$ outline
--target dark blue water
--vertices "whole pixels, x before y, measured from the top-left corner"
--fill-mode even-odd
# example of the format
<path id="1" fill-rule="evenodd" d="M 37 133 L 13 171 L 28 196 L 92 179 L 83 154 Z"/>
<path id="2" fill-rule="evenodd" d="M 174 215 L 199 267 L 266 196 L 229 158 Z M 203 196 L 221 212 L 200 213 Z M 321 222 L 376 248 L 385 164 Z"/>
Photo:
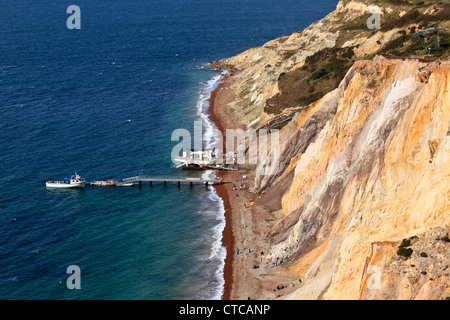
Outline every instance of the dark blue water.
<path id="1" fill-rule="evenodd" d="M 225 251 L 220 239 L 224 224 L 223 206 L 212 187 L 200 186 L 179 188 L 175 185 L 134 188 L 87 188 L 78 190 L 47 190 L 44 178 L 57 179 L 77 172 L 88 180 L 120 179 L 137 175 L 141 171 L 148 175 L 171 176 L 202 175 L 198 173 L 180 171 L 172 166 L 170 154 L 177 142 L 171 142 L 171 133 L 179 127 L 193 132 L 194 121 L 199 119 L 197 103 L 208 94 L 217 72 L 206 68 L 207 62 L 231 56 L 280 36 L 300 30 L 334 10 L 338 1 L 274 0 L 182 0 L 77 1 L 73 3 L 61 1 L 2 0 L 0 14 L 0 299 L 216 299 L 221 297 L 223 286 L 222 270 Z M 67 6 L 77 4 L 81 10 L 81 31 L 66 28 Z M 75 264 L 81 269 L 81 290 L 68 290 L 66 268 Z"/>

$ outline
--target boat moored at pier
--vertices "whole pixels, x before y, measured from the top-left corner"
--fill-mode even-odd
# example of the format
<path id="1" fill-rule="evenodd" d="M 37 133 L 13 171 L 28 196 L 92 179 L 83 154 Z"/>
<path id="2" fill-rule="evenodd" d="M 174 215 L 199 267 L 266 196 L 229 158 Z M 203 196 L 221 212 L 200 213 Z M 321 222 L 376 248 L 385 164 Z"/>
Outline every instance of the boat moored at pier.
<path id="1" fill-rule="evenodd" d="M 131 182 L 116 182 L 115 186 L 120 187 L 131 187 L 135 185 Z"/>
<path id="2" fill-rule="evenodd" d="M 61 180 L 47 181 L 46 182 L 46 187 L 49 188 L 84 188 L 87 181 L 75 172 L 76 173 L 69 178 L 62 178 Z"/>
<path id="3" fill-rule="evenodd" d="M 91 185 L 94 186 L 116 186 L 116 182 L 112 180 L 109 180 L 105 181 L 95 181 L 91 182 Z"/>

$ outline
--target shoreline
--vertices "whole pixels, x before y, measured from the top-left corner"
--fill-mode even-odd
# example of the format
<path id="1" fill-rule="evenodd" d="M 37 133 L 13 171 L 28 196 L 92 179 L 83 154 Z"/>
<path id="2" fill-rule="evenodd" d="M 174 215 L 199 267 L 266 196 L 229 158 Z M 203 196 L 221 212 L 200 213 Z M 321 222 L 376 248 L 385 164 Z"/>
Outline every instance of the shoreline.
<path id="1" fill-rule="evenodd" d="M 221 300 L 230 300 L 233 283 L 234 237 L 232 227 L 232 209 L 228 193 L 226 189 L 227 184 L 222 185 L 215 185 L 215 189 L 224 206 L 225 224 L 222 237 L 222 243 L 226 249 L 226 255 L 223 273 L 224 277 L 224 286 Z M 229 125 L 223 116 L 223 112 L 227 104 L 232 101 L 234 97 L 229 94 L 223 94 L 223 89 L 227 90 L 227 85 L 229 80 L 230 74 L 227 74 L 220 82 L 218 86 L 210 94 L 208 113 L 211 120 L 220 132 L 224 134 L 225 130 L 223 129 Z M 223 178 L 227 177 L 226 171 L 218 171 L 216 176 Z"/>
<path id="2" fill-rule="evenodd" d="M 232 272 L 233 256 L 234 241 L 233 236 L 231 225 L 231 209 L 227 193 L 225 189 L 225 185 L 216 185 L 215 188 L 218 196 L 222 199 L 225 211 L 224 213 L 225 217 L 225 226 L 223 231 L 222 242 L 226 249 L 226 254 L 224 268 L 223 272 L 224 278 L 224 286 L 222 295 L 221 300 L 230 300 L 233 274 Z M 221 177 L 220 172 L 217 176 Z"/>
<path id="3" fill-rule="evenodd" d="M 259 202 L 260 196 L 250 191 L 253 186 L 255 170 L 241 168 L 237 171 L 218 171 L 217 176 L 222 178 L 232 180 L 236 182 L 220 185 L 215 185 L 217 195 L 222 199 L 225 211 L 225 225 L 222 235 L 222 242 L 226 249 L 226 254 L 223 272 L 224 280 L 224 286 L 221 300 L 280 299 L 298 287 L 298 276 L 284 266 L 274 266 L 269 262 L 268 255 L 271 247 L 270 240 L 267 236 L 267 231 L 273 227 L 274 213 L 269 211 L 264 204 Z M 211 93 L 209 101 L 208 113 L 211 120 L 223 135 L 223 142 L 225 147 L 226 135 L 226 129 L 248 129 L 235 116 L 232 108 L 227 105 L 235 99 L 232 87 L 233 77 L 236 73 L 230 70 L 229 74 L 225 75 L 217 87 Z M 240 189 L 240 185 L 246 185 L 245 189 Z M 235 190 L 233 184 L 237 185 Z M 280 286 L 283 290 L 279 291 Z"/>
<path id="4" fill-rule="evenodd" d="M 237 171 L 218 171 L 216 176 L 235 181 L 236 189 L 233 189 L 233 184 L 231 183 L 220 185 L 215 185 L 217 195 L 222 199 L 225 211 L 225 225 L 222 237 L 222 242 L 226 249 L 226 255 L 223 273 L 224 279 L 224 286 L 221 300 L 251 299 L 250 295 L 255 297 L 252 284 L 256 284 L 244 269 L 249 263 L 247 259 L 253 255 L 244 252 L 250 247 L 253 248 L 257 247 L 252 238 L 246 239 L 243 233 L 242 225 L 250 224 L 248 215 L 251 211 L 248 205 L 256 196 L 248 190 L 253 184 L 252 178 L 254 173 L 249 170 L 241 169 Z M 240 128 L 247 131 L 246 126 L 241 123 L 234 115 L 233 110 L 227 105 L 234 100 L 234 95 L 231 87 L 234 72 L 230 71 L 221 81 L 214 91 L 211 92 L 208 111 L 211 120 L 223 135 L 223 142 L 225 147 L 226 129 L 235 129 Z M 239 186 L 244 184 L 247 186 L 246 190 L 240 190 Z M 247 236 L 250 232 L 250 228 L 245 230 Z M 248 248 L 241 247 L 244 243 Z M 236 249 L 240 249 L 238 255 Z M 247 178 L 243 179 L 244 174 Z M 250 285 L 249 289 L 246 285 Z"/>

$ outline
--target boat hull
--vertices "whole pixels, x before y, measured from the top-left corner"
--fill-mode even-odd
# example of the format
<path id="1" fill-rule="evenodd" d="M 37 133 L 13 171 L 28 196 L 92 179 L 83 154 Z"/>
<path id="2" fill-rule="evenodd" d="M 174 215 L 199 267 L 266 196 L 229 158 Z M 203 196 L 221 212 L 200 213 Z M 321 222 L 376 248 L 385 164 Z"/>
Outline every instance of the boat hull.
<path id="1" fill-rule="evenodd" d="M 132 187 L 133 185 L 133 183 L 116 183 L 116 186 L 119 187 Z"/>
<path id="2" fill-rule="evenodd" d="M 84 188 L 85 186 L 85 182 L 73 183 L 63 183 L 51 182 L 47 182 L 46 185 L 47 188 Z"/>

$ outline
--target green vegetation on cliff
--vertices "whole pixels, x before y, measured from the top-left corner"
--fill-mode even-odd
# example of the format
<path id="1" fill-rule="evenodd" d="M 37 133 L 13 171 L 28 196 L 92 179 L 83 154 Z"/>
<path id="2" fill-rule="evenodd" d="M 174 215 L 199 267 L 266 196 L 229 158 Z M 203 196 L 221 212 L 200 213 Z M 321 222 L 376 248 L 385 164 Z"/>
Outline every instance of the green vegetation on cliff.
<path id="1" fill-rule="evenodd" d="M 354 54 L 352 48 L 326 48 L 309 57 L 307 57 L 304 66 L 288 73 L 280 75 L 278 83 L 281 93 L 276 95 L 267 101 L 264 111 L 267 113 L 278 114 L 287 106 L 305 106 L 321 98 L 323 95 L 337 87 L 347 71 L 354 62 L 353 58 Z"/>
<path id="2" fill-rule="evenodd" d="M 322 49 L 306 59 L 303 66 L 280 74 L 278 81 L 279 93 L 267 100 L 264 109 L 266 113 L 273 115 L 280 114 L 285 108 L 304 107 L 317 100 L 327 93 L 336 88 L 355 61 L 363 59 L 370 59 L 377 55 L 382 55 L 388 58 L 415 58 L 427 61 L 450 58 L 450 2 L 441 1 L 393 0 L 383 0 L 375 3 L 381 8 L 380 23 L 381 29 L 370 30 L 367 25 L 367 21 L 372 13 L 360 14 L 350 14 L 348 10 L 343 11 L 338 14 L 338 21 L 340 21 L 332 31 L 339 34 L 335 47 Z M 357 55 L 357 50 L 360 44 L 355 45 L 351 44 L 354 39 L 365 39 L 369 40 L 377 35 L 374 42 L 378 47 L 369 54 Z M 441 28 L 445 30 L 438 33 L 439 51 L 435 51 L 435 38 L 434 34 L 425 35 L 423 39 L 431 54 L 427 54 L 419 38 L 413 35 L 430 28 Z M 295 50 L 283 53 L 286 59 L 295 54 Z M 361 0 L 357 3 L 363 3 L 369 6 L 374 4 L 369 1 Z M 351 1 L 341 1 L 345 5 Z"/>

